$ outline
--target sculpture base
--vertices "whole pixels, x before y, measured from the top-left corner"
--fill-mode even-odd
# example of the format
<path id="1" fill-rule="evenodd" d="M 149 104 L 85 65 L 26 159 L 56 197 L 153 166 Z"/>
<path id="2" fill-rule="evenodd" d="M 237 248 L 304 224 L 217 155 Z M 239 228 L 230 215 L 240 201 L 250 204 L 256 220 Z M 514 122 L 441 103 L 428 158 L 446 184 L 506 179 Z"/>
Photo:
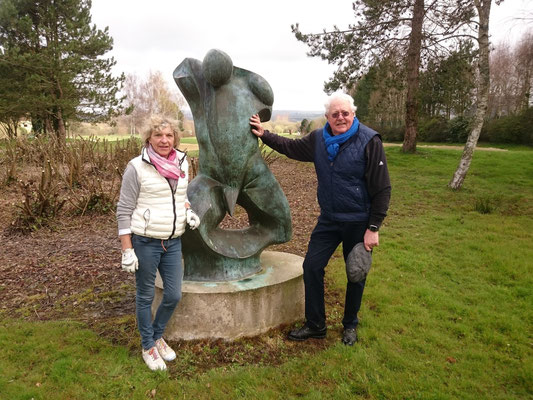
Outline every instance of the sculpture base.
<path id="1" fill-rule="evenodd" d="M 304 287 L 303 282 L 302 257 L 287 253 L 264 251 L 260 257 L 261 271 L 253 276 L 236 281 L 214 282 L 202 282 L 184 281 L 182 287 L 182 298 L 166 327 L 165 337 L 171 340 L 220 339 L 232 340 L 245 336 L 254 336 L 284 324 L 290 324 L 304 317 Z M 161 279 L 158 274 L 156 281 L 156 290 L 152 310 L 153 315 L 162 300 L 163 291 Z"/>

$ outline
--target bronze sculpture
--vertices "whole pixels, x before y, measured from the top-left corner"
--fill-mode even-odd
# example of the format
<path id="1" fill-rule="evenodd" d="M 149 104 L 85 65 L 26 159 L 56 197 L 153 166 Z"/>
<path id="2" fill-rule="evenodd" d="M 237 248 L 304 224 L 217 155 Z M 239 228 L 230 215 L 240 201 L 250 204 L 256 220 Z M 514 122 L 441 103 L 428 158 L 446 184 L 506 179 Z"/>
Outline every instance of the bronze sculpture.
<path id="1" fill-rule="evenodd" d="M 289 205 L 281 188 L 261 156 L 256 137 L 250 133 L 249 117 L 258 113 L 262 121 L 269 121 L 272 112 L 273 92 L 267 81 L 257 74 L 234 66 L 230 57 L 222 51 L 214 49 L 209 51 L 202 61 L 187 58 L 174 70 L 174 80 L 189 103 L 194 119 L 196 134 L 199 146 L 199 173 L 188 185 L 188 198 L 202 221 L 197 230 L 189 231 L 182 237 L 185 266 L 184 279 L 196 281 L 221 281 L 242 279 L 261 271 L 259 257 L 262 250 L 271 244 L 289 241 L 292 231 Z M 228 212 L 231 216 L 237 203 L 248 212 L 249 227 L 242 229 L 223 229 L 218 226 Z"/>

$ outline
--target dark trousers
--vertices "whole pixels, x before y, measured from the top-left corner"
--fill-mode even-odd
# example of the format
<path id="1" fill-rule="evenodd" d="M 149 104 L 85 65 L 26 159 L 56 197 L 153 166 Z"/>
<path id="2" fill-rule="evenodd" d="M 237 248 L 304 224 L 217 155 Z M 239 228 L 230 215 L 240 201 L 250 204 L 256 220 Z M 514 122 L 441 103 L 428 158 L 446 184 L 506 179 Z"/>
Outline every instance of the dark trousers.
<path id="1" fill-rule="evenodd" d="M 357 242 L 362 242 L 367 226 L 367 221 L 359 222 L 340 222 L 330 221 L 320 216 L 312 233 L 303 265 L 304 273 L 305 297 L 305 310 L 306 324 L 310 327 L 316 329 L 322 329 L 326 323 L 324 293 L 324 281 L 325 269 L 330 258 L 342 241 L 344 261 Z M 365 282 L 353 283 L 347 281 L 344 316 L 342 322 L 345 329 L 354 328 L 358 325 L 357 314 L 360 308 Z"/>

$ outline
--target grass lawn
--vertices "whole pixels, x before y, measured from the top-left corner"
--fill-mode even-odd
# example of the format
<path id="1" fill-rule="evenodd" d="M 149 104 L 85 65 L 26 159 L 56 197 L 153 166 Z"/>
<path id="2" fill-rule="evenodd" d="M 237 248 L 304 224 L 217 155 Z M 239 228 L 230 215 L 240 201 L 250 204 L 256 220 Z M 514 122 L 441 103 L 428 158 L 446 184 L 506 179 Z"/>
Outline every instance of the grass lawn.
<path id="1" fill-rule="evenodd" d="M 150 372 L 144 365 L 139 354 L 131 355 L 127 349 L 103 339 L 80 323 L 73 321 L 29 322 L 6 320 L 0 326 L 0 399 L 141 399 L 150 398 L 173 399 L 297 399 L 533 399 L 533 193 L 533 149 L 518 148 L 503 152 L 477 151 L 462 191 L 454 192 L 446 188 L 459 160 L 461 150 L 424 148 L 414 155 L 402 154 L 398 147 L 388 147 L 387 154 L 393 189 L 390 212 L 381 231 L 381 246 L 374 252 L 374 263 L 368 279 L 360 315 L 359 342 L 353 347 L 346 347 L 339 342 L 321 351 L 310 351 L 276 366 L 257 364 L 215 368 L 189 378 L 174 372 Z M 344 291 L 346 277 L 341 257 L 335 257 L 327 268 L 328 288 Z M 329 314 L 329 334 L 337 334 L 342 316 Z M 186 366 L 188 355 L 178 351 L 179 362 Z"/>

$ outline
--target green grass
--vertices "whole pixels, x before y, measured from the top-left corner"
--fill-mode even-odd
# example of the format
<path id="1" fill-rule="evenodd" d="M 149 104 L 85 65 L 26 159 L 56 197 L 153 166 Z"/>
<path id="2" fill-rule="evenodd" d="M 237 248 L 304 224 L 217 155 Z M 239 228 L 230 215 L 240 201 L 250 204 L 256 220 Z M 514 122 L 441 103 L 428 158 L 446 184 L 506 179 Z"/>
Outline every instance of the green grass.
<path id="1" fill-rule="evenodd" d="M 130 356 L 127 350 L 101 340 L 95 333 L 88 330 L 80 323 L 68 321 L 56 321 L 40 323 L 10 321 L 0 328 L 0 343 L 5 346 L 0 363 L 2 373 L 0 377 L 0 399 L 37 399 L 128 398 L 129 394 L 135 393 L 134 387 L 146 377 L 141 360 Z M 163 372 L 149 377 L 152 383 L 167 376 Z"/>
<path id="2" fill-rule="evenodd" d="M 360 316 L 359 343 L 351 349 L 338 343 L 322 351 L 315 351 L 291 358 L 280 366 L 251 365 L 216 368 L 188 379 L 177 373 L 151 373 L 143 364 L 139 354 L 129 354 L 126 349 L 106 341 L 80 323 L 70 321 L 35 323 L 7 320 L 0 326 L 0 342 L 3 352 L 0 362 L 0 399 L 46 399 L 147 398 L 155 388 L 156 398 L 225 399 L 296 399 L 524 399 L 533 397 L 533 194 L 533 151 L 520 149 L 503 152 L 476 151 L 472 165 L 462 190 L 455 192 L 446 187 L 458 163 L 461 151 L 424 148 L 414 155 L 405 154 L 395 147 L 386 149 L 393 188 L 391 208 L 380 236 L 381 246 L 374 252 L 374 263 L 368 280 Z M 341 292 L 345 285 L 344 267 L 339 252 L 327 268 L 328 286 Z M 330 335 L 337 335 L 342 317 L 338 312 L 329 314 Z M 186 368 L 189 355 L 178 352 L 179 362 Z M 487 213 L 480 212 L 478 203 L 489 204 Z"/>
<path id="3" fill-rule="evenodd" d="M 197 144 L 197 139 L 194 135 L 194 137 L 184 137 L 180 138 L 180 142 L 183 143 L 193 144 Z"/>

